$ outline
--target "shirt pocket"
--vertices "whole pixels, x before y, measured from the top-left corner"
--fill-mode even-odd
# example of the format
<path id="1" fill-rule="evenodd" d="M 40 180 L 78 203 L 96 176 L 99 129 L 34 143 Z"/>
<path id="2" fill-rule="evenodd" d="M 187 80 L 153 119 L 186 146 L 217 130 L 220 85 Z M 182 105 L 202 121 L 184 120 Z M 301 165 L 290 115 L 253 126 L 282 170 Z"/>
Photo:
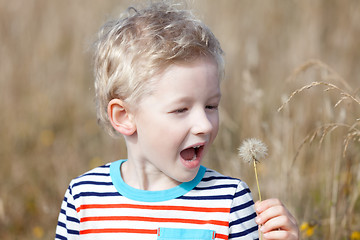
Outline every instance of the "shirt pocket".
<path id="1" fill-rule="evenodd" d="M 215 231 L 206 229 L 191 229 L 171 228 L 158 228 L 157 236 L 157 240 L 211 240 L 215 239 Z"/>

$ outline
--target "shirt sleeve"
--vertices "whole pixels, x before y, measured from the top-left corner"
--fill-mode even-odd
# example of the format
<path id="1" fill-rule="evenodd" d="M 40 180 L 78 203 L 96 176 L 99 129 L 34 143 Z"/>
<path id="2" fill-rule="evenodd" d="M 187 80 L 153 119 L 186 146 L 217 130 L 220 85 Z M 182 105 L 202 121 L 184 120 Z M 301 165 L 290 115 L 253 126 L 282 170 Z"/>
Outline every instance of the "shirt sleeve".
<path id="1" fill-rule="evenodd" d="M 250 190 L 245 182 L 240 181 L 233 199 L 230 211 L 229 228 L 229 240 L 258 239 L 258 226 L 255 221 L 256 214 L 254 208 L 254 202 L 252 198 Z"/>
<path id="2" fill-rule="evenodd" d="M 65 195 L 64 199 L 62 203 L 60 213 L 58 218 L 58 222 L 56 230 L 56 234 L 55 239 L 59 240 L 63 240 L 78 239 L 79 231 L 79 226 L 80 222 L 78 216 L 74 202 L 74 198 L 73 198 L 71 186 L 70 185 L 65 194 Z"/>

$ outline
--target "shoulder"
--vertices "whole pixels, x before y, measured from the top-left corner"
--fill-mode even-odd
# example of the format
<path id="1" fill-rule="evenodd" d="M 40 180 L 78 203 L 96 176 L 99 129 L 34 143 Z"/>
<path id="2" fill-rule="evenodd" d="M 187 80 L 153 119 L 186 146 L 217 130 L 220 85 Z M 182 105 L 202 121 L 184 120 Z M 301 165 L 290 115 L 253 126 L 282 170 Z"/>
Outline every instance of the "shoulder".
<path id="1" fill-rule="evenodd" d="M 207 168 L 205 173 L 200 183 L 197 185 L 196 190 L 215 190 L 223 192 L 221 193 L 232 195 L 232 198 L 239 196 L 247 195 L 251 195 L 250 190 L 246 183 L 239 179 L 224 175 L 214 170 L 210 169 Z"/>
<path id="2" fill-rule="evenodd" d="M 231 186 L 239 190 L 243 190 L 248 191 L 250 192 L 249 188 L 245 182 L 237 178 L 232 177 L 224 175 L 212 169 L 209 169 L 207 168 L 203 178 L 202 181 L 203 184 L 209 183 L 207 184 L 212 185 L 224 185 Z"/>
<path id="3" fill-rule="evenodd" d="M 70 184 L 70 188 L 74 188 L 82 186 L 94 186 L 109 185 L 111 184 L 110 171 L 110 166 L 111 162 L 102 166 L 97 167 L 79 176 L 72 180 Z"/>
<path id="4" fill-rule="evenodd" d="M 107 197 L 111 197 L 119 195 L 114 186 L 110 174 L 110 167 L 111 163 L 95 168 L 83 174 L 76 178 L 71 181 L 68 190 L 68 194 L 72 197 L 75 202 L 75 205 L 78 207 L 84 202 L 92 201 L 92 199 L 103 199 Z"/>

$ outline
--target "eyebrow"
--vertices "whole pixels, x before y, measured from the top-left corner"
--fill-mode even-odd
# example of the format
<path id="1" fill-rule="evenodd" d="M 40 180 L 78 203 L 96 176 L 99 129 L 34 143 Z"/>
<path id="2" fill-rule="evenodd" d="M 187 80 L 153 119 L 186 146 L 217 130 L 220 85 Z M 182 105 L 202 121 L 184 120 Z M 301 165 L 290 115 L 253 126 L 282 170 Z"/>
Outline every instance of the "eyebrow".
<path id="1" fill-rule="evenodd" d="M 192 101 L 193 98 L 188 96 L 181 96 L 177 98 L 172 101 L 169 105 L 174 104 L 176 104 L 184 102 L 188 102 Z M 218 92 L 207 99 L 207 100 L 218 99 L 220 100 L 222 96 L 222 95 L 220 91 L 218 91 Z"/>
<path id="2" fill-rule="evenodd" d="M 220 89 L 215 95 L 210 98 L 210 99 L 215 98 L 221 98 L 222 96 Z"/>

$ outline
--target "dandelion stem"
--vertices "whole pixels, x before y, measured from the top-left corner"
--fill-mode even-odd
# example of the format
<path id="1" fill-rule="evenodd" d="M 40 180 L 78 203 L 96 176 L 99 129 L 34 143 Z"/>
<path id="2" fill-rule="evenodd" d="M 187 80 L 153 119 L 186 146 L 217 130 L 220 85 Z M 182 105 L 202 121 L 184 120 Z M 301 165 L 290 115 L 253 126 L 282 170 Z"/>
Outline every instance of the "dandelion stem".
<path id="1" fill-rule="evenodd" d="M 253 162 L 255 174 L 256 180 L 258 191 L 259 197 L 259 201 L 261 201 L 261 194 L 259 184 L 257 170 L 256 163 L 257 165 L 256 160 L 255 158 Z M 259 232 L 259 236 L 260 240 L 264 239 L 263 238 L 262 234 L 263 233 Z"/>
<path id="2" fill-rule="evenodd" d="M 256 180 L 258 191 L 259 197 L 259 201 L 261 201 L 261 194 L 259 184 L 257 170 L 256 164 L 256 160 L 253 161 L 255 174 Z"/>

